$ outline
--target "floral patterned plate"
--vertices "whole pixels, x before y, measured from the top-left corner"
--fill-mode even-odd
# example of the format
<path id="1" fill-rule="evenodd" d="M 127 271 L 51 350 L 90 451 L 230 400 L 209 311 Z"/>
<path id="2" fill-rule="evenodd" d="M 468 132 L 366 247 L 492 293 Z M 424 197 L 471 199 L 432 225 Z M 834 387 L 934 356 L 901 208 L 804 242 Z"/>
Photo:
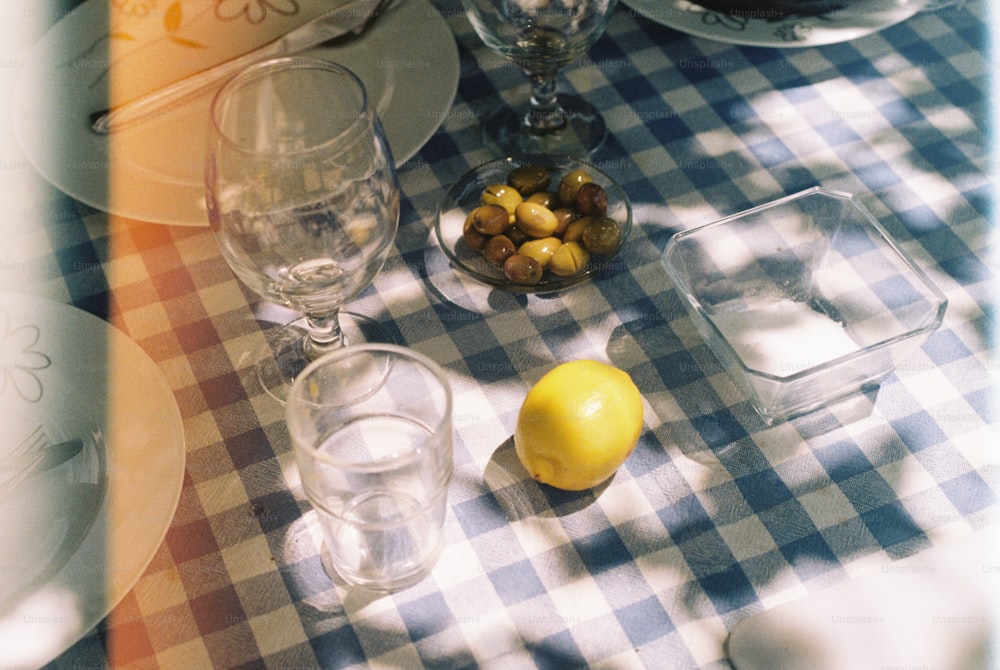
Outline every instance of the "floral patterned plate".
<path id="1" fill-rule="evenodd" d="M 78 200 L 116 215 L 163 224 L 206 226 L 202 168 L 211 91 L 134 127 L 125 128 L 107 137 L 89 131 L 89 115 L 115 101 L 125 101 L 272 40 L 331 6 L 329 0 L 87 0 L 59 21 L 44 36 L 14 89 L 15 130 L 26 156 L 49 182 Z M 459 61 L 453 35 L 441 13 L 426 0 L 407 0 L 396 5 L 362 37 L 338 46 L 313 49 L 310 54 L 334 60 L 355 71 L 364 82 L 380 115 L 397 163 L 406 162 L 427 141 L 444 118 L 458 89 Z"/>
<path id="2" fill-rule="evenodd" d="M 25 451 L 42 453 L 58 444 L 80 439 L 80 451 L 71 451 L 65 460 L 40 466 L 0 496 L 0 668 L 37 668 L 57 657 L 100 622 L 136 583 L 162 542 L 176 509 L 183 481 L 185 450 L 183 426 L 174 395 L 156 365 L 138 345 L 100 318 L 67 305 L 18 294 L 0 293 L 0 419 L 5 427 L 0 436 L 0 462 L 6 464 Z"/>
<path id="3" fill-rule="evenodd" d="M 692 0 L 621 0 L 635 12 L 657 23 L 692 35 L 717 41 L 751 46 L 786 47 L 816 46 L 847 41 L 876 32 L 909 18 L 920 10 L 928 0 L 849 0 L 842 3 L 844 7 L 828 12 L 807 16 L 786 15 L 765 9 L 729 13 L 713 11 Z"/>

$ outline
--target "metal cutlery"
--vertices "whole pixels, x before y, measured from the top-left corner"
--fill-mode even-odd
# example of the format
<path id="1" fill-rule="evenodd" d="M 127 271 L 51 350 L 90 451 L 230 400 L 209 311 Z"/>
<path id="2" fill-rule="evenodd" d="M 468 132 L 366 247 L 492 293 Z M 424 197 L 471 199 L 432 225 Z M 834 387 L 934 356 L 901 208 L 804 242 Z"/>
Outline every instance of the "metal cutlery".
<path id="1" fill-rule="evenodd" d="M 263 59 L 299 52 L 335 40 L 358 37 L 379 17 L 383 14 L 394 0 L 351 0 L 320 15 L 280 37 L 252 51 L 199 72 L 122 105 L 93 113 L 90 117 L 91 129 L 98 134 L 107 134 L 142 121 L 179 103 L 187 101 L 224 81 L 246 67 Z"/>
<path id="2" fill-rule="evenodd" d="M 83 445 L 82 439 L 76 438 L 48 446 L 48 439 L 43 430 L 39 427 L 20 444 L 20 452 L 0 461 L 0 497 L 4 496 L 28 476 L 52 469 L 70 460 L 81 452 Z"/>

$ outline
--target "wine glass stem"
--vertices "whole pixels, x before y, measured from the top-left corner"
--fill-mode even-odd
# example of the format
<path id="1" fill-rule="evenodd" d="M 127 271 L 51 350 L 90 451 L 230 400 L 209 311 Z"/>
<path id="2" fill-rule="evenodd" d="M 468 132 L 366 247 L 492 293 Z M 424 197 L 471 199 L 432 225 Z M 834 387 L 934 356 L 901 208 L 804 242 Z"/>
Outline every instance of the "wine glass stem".
<path id="1" fill-rule="evenodd" d="M 324 354 L 343 347 L 346 343 L 339 322 L 337 308 L 326 312 L 305 314 L 309 332 L 305 340 L 303 347 L 308 359 L 313 360 Z"/>
<path id="2" fill-rule="evenodd" d="M 531 84 L 531 95 L 529 108 L 524 117 L 524 122 L 530 132 L 537 134 L 547 134 L 557 131 L 567 124 L 566 113 L 559 104 L 556 92 L 556 72 L 542 74 L 534 73 L 527 73 Z"/>

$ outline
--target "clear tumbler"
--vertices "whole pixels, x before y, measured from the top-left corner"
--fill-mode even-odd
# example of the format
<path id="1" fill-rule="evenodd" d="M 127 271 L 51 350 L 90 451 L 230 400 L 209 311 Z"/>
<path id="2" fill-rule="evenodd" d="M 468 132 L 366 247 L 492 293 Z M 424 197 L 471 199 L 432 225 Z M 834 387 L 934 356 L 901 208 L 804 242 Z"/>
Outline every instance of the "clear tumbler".
<path id="1" fill-rule="evenodd" d="M 332 567 L 348 583 L 377 591 L 396 591 L 417 583 L 431 571 L 440 552 L 448 486 L 453 472 L 452 441 L 452 394 L 443 370 L 431 359 L 413 350 L 390 344 L 362 344 L 325 355 L 308 366 L 296 380 L 288 396 L 286 418 L 305 492 L 318 515 Z"/>

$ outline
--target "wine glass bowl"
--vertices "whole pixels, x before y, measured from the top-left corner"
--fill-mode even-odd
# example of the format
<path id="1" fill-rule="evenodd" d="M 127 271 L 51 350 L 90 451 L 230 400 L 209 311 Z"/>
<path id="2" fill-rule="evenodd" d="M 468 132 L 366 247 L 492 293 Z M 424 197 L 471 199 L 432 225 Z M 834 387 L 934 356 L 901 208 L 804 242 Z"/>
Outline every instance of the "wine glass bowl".
<path id="1" fill-rule="evenodd" d="M 531 84 L 531 96 L 527 109 L 523 112 L 504 106 L 491 115 L 483 125 L 487 142 L 502 155 L 557 155 L 584 158 L 600 147 L 606 134 L 606 126 L 599 112 L 580 96 L 556 92 L 556 78 L 561 69 L 584 54 L 605 30 L 616 0 L 568 0 L 556 3 L 551 0 L 463 0 L 466 13 L 474 29 L 486 46 L 505 57 L 525 72 Z"/>
<path id="2" fill-rule="evenodd" d="M 266 301 L 280 304 L 304 314 L 304 318 L 270 335 L 267 350 L 259 354 L 258 375 L 266 391 L 281 401 L 295 376 L 315 358 L 349 343 L 389 339 L 373 320 L 341 311 L 340 307 L 368 287 L 390 254 L 398 226 L 399 198 L 394 163 L 377 115 L 368 103 L 364 85 L 351 71 L 330 62 L 304 57 L 288 57 L 265 61 L 247 68 L 222 87 L 213 102 L 206 162 L 206 200 L 209 220 L 224 258 L 238 279 Z"/>

